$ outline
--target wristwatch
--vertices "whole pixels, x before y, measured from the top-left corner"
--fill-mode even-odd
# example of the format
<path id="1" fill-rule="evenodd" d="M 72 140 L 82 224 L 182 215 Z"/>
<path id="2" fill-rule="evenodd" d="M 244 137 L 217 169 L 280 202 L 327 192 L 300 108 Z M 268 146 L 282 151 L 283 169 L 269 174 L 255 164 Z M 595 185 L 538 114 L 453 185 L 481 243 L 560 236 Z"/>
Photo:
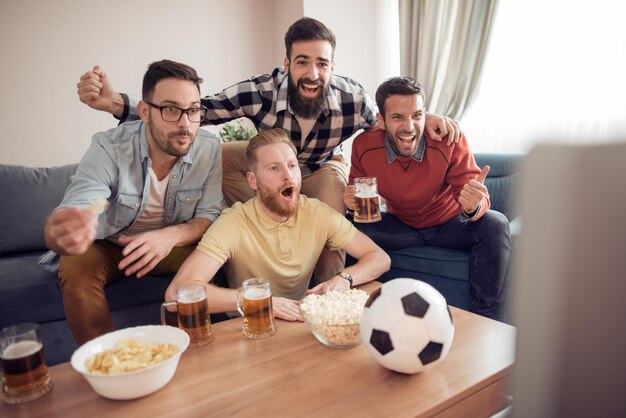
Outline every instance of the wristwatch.
<path id="1" fill-rule="evenodd" d="M 342 271 L 336 274 L 344 279 L 348 280 L 351 288 L 353 284 L 353 279 L 351 275 L 348 273 L 344 271 Z"/>

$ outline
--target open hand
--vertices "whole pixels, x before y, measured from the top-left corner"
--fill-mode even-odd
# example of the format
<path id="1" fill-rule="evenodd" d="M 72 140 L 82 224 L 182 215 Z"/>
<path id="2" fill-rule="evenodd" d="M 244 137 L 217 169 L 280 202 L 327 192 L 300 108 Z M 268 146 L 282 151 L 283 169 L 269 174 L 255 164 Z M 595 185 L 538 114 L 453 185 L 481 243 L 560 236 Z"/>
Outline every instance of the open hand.
<path id="1" fill-rule="evenodd" d="M 119 240 L 124 247 L 122 254 L 124 257 L 117 267 L 125 272 L 126 277 L 136 273 L 137 278 L 141 278 L 149 272 L 162 260 L 170 253 L 176 242 L 171 239 L 172 235 L 163 230 L 155 230 L 135 235 L 131 237 L 121 237 Z"/>
<path id="2" fill-rule="evenodd" d="M 272 297 L 273 313 L 274 317 L 285 320 L 290 321 L 303 321 L 302 317 L 299 310 L 299 302 L 289 299 L 281 297 Z"/>

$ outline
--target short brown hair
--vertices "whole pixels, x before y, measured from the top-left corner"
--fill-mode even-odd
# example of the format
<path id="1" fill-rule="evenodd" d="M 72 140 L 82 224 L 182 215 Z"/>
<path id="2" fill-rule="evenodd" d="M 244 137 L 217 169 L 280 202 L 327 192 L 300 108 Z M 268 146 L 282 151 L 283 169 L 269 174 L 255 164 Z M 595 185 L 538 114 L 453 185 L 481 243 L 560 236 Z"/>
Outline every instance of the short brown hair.
<path id="1" fill-rule="evenodd" d="M 199 77 L 195 69 L 187 65 L 173 61 L 164 59 L 166 60 L 157 61 L 150 64 L 144 76 L 143 80 L 142 97 L 144 101 L 151 101 L 156 84 L 163 79 L 174 78 L 181 80 L 185 80 L 194 82 L 198 88 L 199 93 L 200 91 L 200 85 L 204 80 L 200 77 Z"/>
<path id="2" fill-rule="evenodd" d="M 290 59 L 293 42 L 316 40 L 328 41 L 332 47 L 332 55 L 334 58 L 334 52 L 336 44 L 335 34 L 326 26 L 321 22 L 313 18 L 303 17 L 291 25 L 287 31 L 284 38 L 286 53 L 286 58 Z"/>
<path id="3" fill-rule="evenodd" d="M 378 88 L 375 95 L 375 99 L 380 113 L 384 118 L 385 114 L 385 102 L 388 97 L 394 95 L 402 95 L 406 96 L 413 95 L 418 95 L 422 97 L 425 106 L 426 102 L 424 91 L 420 83 L 414 79 L 409 77 L 393 77 L 384 81 Z"/>
<path id="4" fill-rule="evenodd" d="M 249 170 L 253 172 L 256 167 L 257 161 L 257 155 L 258 149 L 265 145 L 285 143 L 293 150 L 297 156 L 297 151 L 291 140 L 285 131 L 280 128 L 273 128 L 262 131 L 253 137 L 249 142 L 246 152 L 247 161 Z"/>

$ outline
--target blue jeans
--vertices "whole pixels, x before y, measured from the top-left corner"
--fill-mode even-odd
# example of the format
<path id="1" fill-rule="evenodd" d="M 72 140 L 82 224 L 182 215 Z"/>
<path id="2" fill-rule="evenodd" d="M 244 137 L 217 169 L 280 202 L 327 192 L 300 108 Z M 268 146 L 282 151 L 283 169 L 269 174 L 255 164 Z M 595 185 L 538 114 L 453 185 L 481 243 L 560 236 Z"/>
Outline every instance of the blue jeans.
<path id="1" fill-rule="evenodd" d="M 490 209 L 476 222 L 461 222 L 460 217 L 456 216 L 444 224 L 422 229 L 417 229 L 407 225 L 391 214 L 384 213 L 381 222 L 367 224 L 355 223 L 356 227 L 368 236 L 386 251 L 419 246 L 434 246 L 448 249 L 470 251 L 470 282 L 469 311 L 494 319 L 502 320 L 504 316 L 504 285 L 511 243 L 508 220 L 502 213 Z"/>

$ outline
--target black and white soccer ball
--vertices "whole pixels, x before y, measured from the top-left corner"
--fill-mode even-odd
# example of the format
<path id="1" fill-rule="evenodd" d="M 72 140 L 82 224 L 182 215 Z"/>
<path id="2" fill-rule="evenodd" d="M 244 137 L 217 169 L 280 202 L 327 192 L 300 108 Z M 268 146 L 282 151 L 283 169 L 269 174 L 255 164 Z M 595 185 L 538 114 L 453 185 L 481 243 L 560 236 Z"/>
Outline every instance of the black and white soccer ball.
<path id="1" fill-rule="evenodd" d="M 445 299 L 434 287 L 422 281 L 406 278 L 398 278 L 385 283 L 369 297 L 362 314 L 360 328 L 362 341 L 373 356 L 383 367 L 402 373 L 413 374 L 431 368 L 443 360 L 449 351 L 454 335 L 454 324 Z"/>

